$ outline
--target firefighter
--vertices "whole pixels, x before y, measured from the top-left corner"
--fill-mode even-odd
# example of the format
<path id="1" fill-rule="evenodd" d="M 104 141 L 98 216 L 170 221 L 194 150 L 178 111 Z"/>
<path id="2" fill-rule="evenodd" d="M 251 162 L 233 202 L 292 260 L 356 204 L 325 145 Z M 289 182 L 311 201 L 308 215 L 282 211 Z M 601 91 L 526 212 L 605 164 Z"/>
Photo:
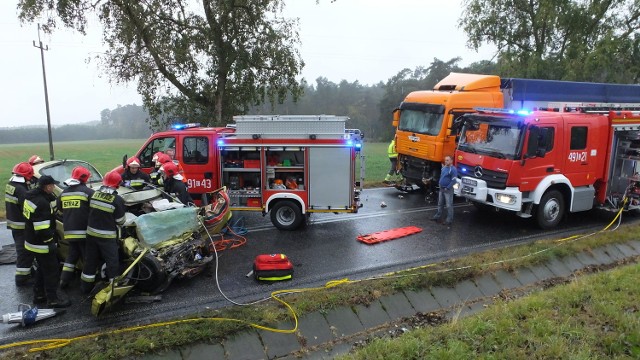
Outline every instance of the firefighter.
<path id="1" fill-rule="evenodd" d="M 33 253 L 25 250 L 24 244 L 25 218 L 23 214 L 22 208 L 26 193 L 29 189 L 29 184 L 33 177 L 34 173 L 33 167 L 28 162 L 22 162 L 14 166 L 12 173 L 13 174 L 5 188 L 5 198 L 7 222 L 7 227 L 11 230 L 15 245 L 17 257 L 16 263 L 15 282 L 16 286 L 21 286 L 26 285 L 31 276 L 34 257 Z"/>
<path id="2" fill-rule="evenodd" d="M 151 179 L 149 175 L 141 171 L 140 170 L 140 160 L 136 157 L 132 157 L 127 160 L 126 165 L 125 171 L 121 176 L 125 186 L 129 187 L 135 190 L 142 190 L 147 184 L 151 184 Z"/>
<path id="3" fill-rule="evenodd" d="M 150 175 L 151 183 L 155 186 L 162 186 L 163 184 L 162 174 L 160 172 L 161 165 L 167 162 L 171 161 L 169 156 L 161 152 L 156 152 L 153 157 L 152 160 L 155 166 L 154 171 L 152 171 Z"/>
<path id="4" fill-rule="evenodd" d="M 40 157 L 37 155 L 33 155 L 29 158 L 28 163 L 33 166 L 34 165 L 44 163 L 44 160 Z"/>
<path id="5" fill-rule="evenodd" d="M 105 175 L 101 188 L 94 192 L 90 200 L 90 207 L 88 219 L 85 262 L 81 276 L 81 290 L 85 293 L 91 292 L 95 284 L 96 271 L 100 257 L 105 261 L 107 278 L 111 281 L 119 274 L 118 235 L 119 231 L 118 226 L 125 223 L 125 202 L 117 193 L 117 189 L 121 182 L 121 176 L 114 170 Z"/>
<path id="6" fill-rule="evenodd" d="M 390 161 L 391 165 L 390 169 L 385 177 L 384 182 L 386 184 L 391 184 L 393 177 L 397 177 L 399 173 L 397 167 L 397 160 L 398 154 L 396 148 L 395 137 L 390 143 L 388 147 L 388 157 Z"/>
<path id="7" fill-rule="evenodd" d="M 165 152 L 165 154 L 169 156 L 170 158 L 176 165 L 178 169 L 179 173 L 182 177 L 182 182 L 187 183 L 187 179 L 183 167 L 182 167 L 180 162 L 176 159 L 175 160 L 175 155 L 176 153 L 174 148 L 168 148 Z"/>
<path id="8" fill-rule="evenodd" d="M 68 307 L 71 303 L 68 298 L 61 298 L 58 293 L 59 273 L 59 265 L 56 251 L 57 247 L 54 239 L 55 233 L 55 221 L 54 212 L 50 203 L 55 200 L 54 190 L 57 183 L 52 176 L 42 175 L 38 181 L 38 186 L 27 192 L 23 206 L 23 213 L 25 217 L 25 249 L 34 253 L 38 266 L 36 272 L 33 301 L 35 304 L 47 302 L 47 307 L 52 308 Z"/>
<path id="9" fill-rule="evenodd" d="M 174 198 L 178 200 L 185 205 L 192 203 L 194 202 L 188 192 L 187 186 L 182 181 L 182 175 L 180 175 L 177 165 L 171 161 L 162 164 L 161 170 L 163 173 L 164 191 Z"/>
<path id="10" fill-rule="evenodd" d="M 68 186 L 60 195 L 57 201 L 57 209 L 62 212 L 64 232 L 64 238 L 68 243 L 68 253 L 63 265 L 60 281 L 60 288 L 65 289 L 73 279 L 76 264 L 79 260 L 84 258 L 86 239 L 86 233 L 89 211 L 89 201 L 95 191 L 85 185 L 92 173 L 89 170 L 81 166 L 77 166 L 72 171 L 71 178 L 63 182 Z"/>

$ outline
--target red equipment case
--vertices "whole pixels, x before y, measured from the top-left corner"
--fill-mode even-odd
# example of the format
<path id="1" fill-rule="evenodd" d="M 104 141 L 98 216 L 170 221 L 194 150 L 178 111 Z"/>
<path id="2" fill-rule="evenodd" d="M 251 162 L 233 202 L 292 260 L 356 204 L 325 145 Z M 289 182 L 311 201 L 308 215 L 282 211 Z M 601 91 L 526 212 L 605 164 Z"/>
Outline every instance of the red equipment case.
<path id="1" fill-rule="evenodd" d="M 285 254 L 263 254 L 255 257 L 253 269 L 255 279 L 261 281 L 274 281 L 291 280 L 293 273 L 293 265 L 289 260 Z"/>

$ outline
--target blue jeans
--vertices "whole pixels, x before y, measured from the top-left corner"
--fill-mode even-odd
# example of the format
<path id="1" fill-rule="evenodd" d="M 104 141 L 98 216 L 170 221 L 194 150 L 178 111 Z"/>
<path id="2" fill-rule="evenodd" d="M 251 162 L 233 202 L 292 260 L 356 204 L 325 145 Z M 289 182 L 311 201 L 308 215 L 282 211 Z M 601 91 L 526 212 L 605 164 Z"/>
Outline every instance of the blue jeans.
<path id="1" fill-rule="evenodd" d="M 445 204 L 447 209 L 447 216 L 445 222 L 451 223 L 453 219 L 453 189 L 440 188 L 438 199 L 438 209 L 436 214 L 433 218 L 440 218 L 444 210 Z"/>

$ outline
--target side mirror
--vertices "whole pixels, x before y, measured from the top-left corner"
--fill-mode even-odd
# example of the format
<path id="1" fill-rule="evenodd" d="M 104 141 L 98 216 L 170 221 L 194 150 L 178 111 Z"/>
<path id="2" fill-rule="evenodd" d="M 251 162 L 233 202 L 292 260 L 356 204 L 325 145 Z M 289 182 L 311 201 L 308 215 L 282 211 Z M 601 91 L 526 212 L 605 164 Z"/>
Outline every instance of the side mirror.
<path id="1" fill-rule="evenodd" d="M 400 118 L 400 112 L 401 112 L 399 108 L 396 108 L 393 112 L 393 119 L 392 124 L 394 127 L 398 127 Z"/>

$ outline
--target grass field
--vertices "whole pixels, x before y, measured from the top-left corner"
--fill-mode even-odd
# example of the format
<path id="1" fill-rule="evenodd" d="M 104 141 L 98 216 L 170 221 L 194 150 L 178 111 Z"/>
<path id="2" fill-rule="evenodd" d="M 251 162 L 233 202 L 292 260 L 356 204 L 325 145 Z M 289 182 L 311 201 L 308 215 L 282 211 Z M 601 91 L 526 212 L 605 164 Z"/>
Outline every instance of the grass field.
<path id="1" fill-rule="evenodd" d="M 59 142 L 54 144 L 55 159 L 77 159 L 86 161 L 92 164 L 103 174 L 120 164 L 124 154 L 133 155 L 143 144 L 145 139 L 126 139 L 118 140 L 82 141 L 74 142 Z M 36 154 L 46 160 L 49 160 L 49 149 L 47 143 L 31 143 L 33 144 L 7 145 L 0 145 L 0 180 L 3 185 L 7 183 L 11 175 L 11 171 L 14 165 L 22 161 L 27 161 L 31 155 Z M 364 143 L 363 152 L 365 156 L 365 167 L 366 171 L 365 186 L 369 187 L 381 185 L 385 175 L 389 168 L 389 161 L 386 155 L 387 143 Z M 4 196 L 0 196 L 0 218 L 5 218 L 5 211 Z M 62 181 L 67 179 L 56 179 Z"/>

